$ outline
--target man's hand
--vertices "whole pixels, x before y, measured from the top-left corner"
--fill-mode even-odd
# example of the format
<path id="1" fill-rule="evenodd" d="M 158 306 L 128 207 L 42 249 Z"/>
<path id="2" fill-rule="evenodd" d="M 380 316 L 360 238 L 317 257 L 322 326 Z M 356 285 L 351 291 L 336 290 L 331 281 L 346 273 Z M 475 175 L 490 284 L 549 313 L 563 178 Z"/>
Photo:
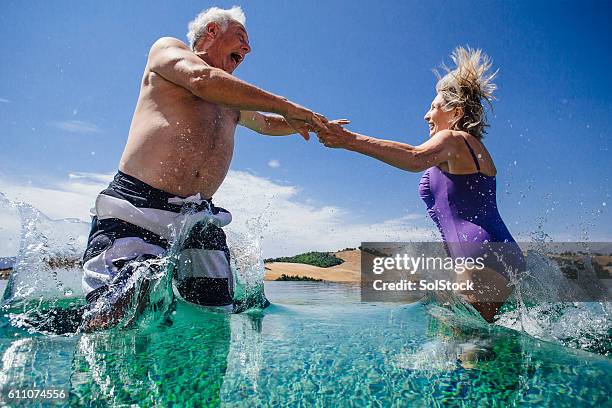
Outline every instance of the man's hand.
<path id="1" fill-rule="evenodd" d="M 306 140 L 309 140 L 309 131 L 321 132 L 327 130 L 326 125 L 330 122 L 322 115 L 309 110 L 299 105 L 290 102 L 286 111 L 281 113 L 281 114 L 289 125 Z M 308 125 L 312 126 L 309 128 L 305 127 Z"/>
<path id="2" fill-rule="evenodd" d="M 317 132 L 318 137 L 320 142 L 327 147 L 334 148 L 345 148 L 348 144 L 351 141 L 355 138 L 354 134 L 340 126 L 348 123 L 342 122 L 346 120 L 338 120 L 340 121 L 329 122 L 327 128 L 329 129 L 326 131 Z"/>

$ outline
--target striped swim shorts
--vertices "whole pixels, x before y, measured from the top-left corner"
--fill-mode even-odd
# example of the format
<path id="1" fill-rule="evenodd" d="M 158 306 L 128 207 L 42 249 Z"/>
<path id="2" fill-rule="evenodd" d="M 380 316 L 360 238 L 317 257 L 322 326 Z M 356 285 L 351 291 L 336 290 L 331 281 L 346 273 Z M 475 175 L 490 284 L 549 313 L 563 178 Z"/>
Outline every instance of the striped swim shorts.
<path id="1" fill-rule="evenodd" d="M 83 277 L 82 282 L 87 301 L 91 303 L 115 288 L 118 282 L 126 281 L 135 269 L 135 263 L 164 256 L 180 230 L 186 232 L 181 240 L 174 270 L 173 283 L 180 296 L 190 302 L 207 306 L 232 306 L 234 284 L 230 263 L 230 254 L 222 227 L 230 223 L 232 218 L 227 210 L 214 206 L 211 200 L 203 199 L 199 195 L 188 197 L 176 196 L 157 189 L 131 176 L 119 171 L 109 186 L 98 195 L 92 214 L 92 226 L 83 260 Z"/>

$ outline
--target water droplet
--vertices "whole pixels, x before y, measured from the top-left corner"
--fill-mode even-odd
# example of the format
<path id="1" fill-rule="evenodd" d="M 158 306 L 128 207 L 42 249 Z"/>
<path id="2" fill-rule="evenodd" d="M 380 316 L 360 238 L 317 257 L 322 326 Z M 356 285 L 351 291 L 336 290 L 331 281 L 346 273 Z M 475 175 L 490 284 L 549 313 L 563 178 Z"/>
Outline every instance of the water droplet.
<path id="1" fill-rule="evenodd" d="M 605 207 L 607 204 L 606 202 L 603 202 L 602 205 L 603 206 Z"/>

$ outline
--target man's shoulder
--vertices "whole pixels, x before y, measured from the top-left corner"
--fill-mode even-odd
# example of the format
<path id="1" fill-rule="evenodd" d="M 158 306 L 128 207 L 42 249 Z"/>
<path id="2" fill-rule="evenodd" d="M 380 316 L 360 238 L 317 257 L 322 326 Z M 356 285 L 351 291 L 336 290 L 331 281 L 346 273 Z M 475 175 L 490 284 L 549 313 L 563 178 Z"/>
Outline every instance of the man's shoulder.
<path id="1" fill-rule="evenodd" d="M 149 68 L 154 70 L 155 67 L 163 66 L 167 63 L 174 60 L 182 58 L 185 56 L 185 52 L 190 52 L 189 47 L 181 41 L 172 37 L 161 37 L 152 45 L 148 54 L 148 64 Z"/>
<path id="2" fill-rule="evenodd" d="M 163 50 L 171 48 L 179 48 L 189 50 L 189 47 L 185 43 L 178 39 L 173 37 L 162 37 L 153 43 L 151 48 L 151 52 Z"/>

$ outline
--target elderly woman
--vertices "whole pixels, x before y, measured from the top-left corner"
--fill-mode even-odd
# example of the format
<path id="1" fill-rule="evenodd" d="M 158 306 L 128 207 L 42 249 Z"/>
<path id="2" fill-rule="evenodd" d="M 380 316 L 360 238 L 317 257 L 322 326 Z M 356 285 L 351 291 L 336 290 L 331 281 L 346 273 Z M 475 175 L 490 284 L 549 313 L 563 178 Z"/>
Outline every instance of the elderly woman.
<path id="1" fill-rule="evenodd" d="M 493 320 L 500 306 L 511 292 L 508 283 L 513 272 L 524 269 L 524 259 L 522 254 L 499 214 L 496 202 L 496 169 L 492 159 L 482 141 L 487 125 L 482 102 L 490 104 L 496 87 L 493 82 L 496 72 L 490 72 L 491 64 L 488 57 L 479 50 L 459 48 L 454 49 L 451 58 L 457 66 L 452 69 L 445 66 L 445 74 L 442 78 L 437 72 L 436 96 L 424 118 L 429 126 L 429 139 L 421 145 L 415 146 L 393 141 L 379 139 L 355 133 L 333 124 L 328 132 L 319 133 L 319 140 L 327 147 L 346 149 L 372 157 L 400 169 L 415 172 L 425 171 L 419 185 L 419 192 L 426 205 L 430 216 L 438 227 L 449 255 L 454 258 L 483 256 L 485 260 L 486 272 L 473 270 L 467 276 L 473 280 L 476 291 L 483 288 L 486 296 L 464 293 L 465 297 L 488 322 Z M 492 255 L 490 243 L 505 243 L 497 246 L 501 250 Z"/>

